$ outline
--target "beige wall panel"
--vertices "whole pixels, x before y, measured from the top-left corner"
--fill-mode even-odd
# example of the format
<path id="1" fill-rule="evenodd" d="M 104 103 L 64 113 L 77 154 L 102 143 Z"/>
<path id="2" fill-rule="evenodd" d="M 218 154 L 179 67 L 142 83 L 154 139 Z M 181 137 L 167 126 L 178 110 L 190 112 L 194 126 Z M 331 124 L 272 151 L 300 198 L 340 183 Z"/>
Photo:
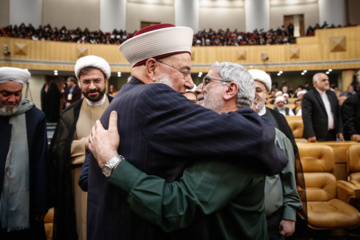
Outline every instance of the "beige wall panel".
<path id="1" fill-rule="evenodd" d="M 24 85 L 23 90 L 23 98 L 26 98 L 35 103 L 36 107 L 40 109 L 41 111 L 41 90 L 45 81 L 45 76 L 43 75 L 32 75 L 29 81 L 28 88 L 27 85 Z"/>
<path id="2" fill-rule="evenodd" d="M 270 3 L 270 27 L 272 28 L 276 28 L 284 24 L 283 22 L 284 16 L 285 15 L 296 15 L 303 14 L 304 16 L 304 28 L 305 34 L 309 25 L 313 26 L 317 23 L 319 23 L 319 17 L 318 6 L 317 1 L 309 1 L 307 2 L 288 5 L 284 3 L 274 4 L 276 3 Z"/>
<path id="3" fill-rule="evenodd" d="M 143 2 L 127 2 L 127 7 L 126 28 L 128 32 L 133 32 L 140 29 L 140 24 L 142 21 L 149 22 L 153 22 L 168 23 L 175 24 L 174 10 L 174 6 L 170 4 L 166 4 L 162 5 L 158 4 L 150 4 Z"/>
<path id="4" fill-rule="evenodd" d="M 65 25 L 67 29 L 75 29 L 79 27 L 83 30 L 87 27 L 91 31 L 100 30 L 100 13 L 99 8 L 100 4 L 99 0 L 60 0 L 47 0 L 43 2 L 43 25 L 51 24 L 52 27 L 56 27 L 60 28 Z"/>
<path id="5" fill-rule="evenodd" d="M 243 46 L 237 47 L 233 46 L 219 47 L 193 47 L 192 63 L 194 72 L 201 71 L 207 71 L 211 65 L 216 61 L 227 61 L 240 63 L 248 67 L 258 68 L 268 71 L 276 71 L 281 70 L 286 71 L 328 69 L 326 68 L 339 69 L 360 69 L 360 49 L 357 44 L 360 33 L 360 27 L 349 27 L 346 28 L 318 30 L 315 37 L 305 37 L 297 39 L 297 44 L 281 45 L 251 46 Z M 46 42 L 0 37 L 0 47 L 4 44 L 8 44 L 11 55 L 6 57 L 0 51 L 0 66 L 13 66 L 31 69 L 46 70 L 72 71 L 79 54 L 78 48 L 87 49 L 87 55 L 97 55 L 102 57 L 110 63 L 113 72 L 121 71 L 124 72 L 129 72 L 131 67 L 123 56 L 119 51 L 117 45 L 106 45 L 84 44 L 54 42 L 48 41 Z M 346 36 L 347 51 L 331 53 L 329 50 L 329 36 Z M 13 51 L 16 43 L 27 44 L 27 55 L 16 55 Z M 291 59 L 289 55 L 290 48 L 299 48 L 299 58 Z M 239 51 L 246 51 L 246 60 L 239 60 Z M 262 58 L 262 52 L 265 52 L 269 58 L 266 62 Z"/>
<path id="6" fill-rule="evenodd" d="M 219 29 L 225 29 L 229 28 L 231 32 L 236 29 L 239 31 L 245 31 L 245 9 L 242 7 L 232 7 L 234 8 L 226 7 L 200 7 L 199 14 L 199 30 L 207 30 L 211 28 L 216 31 Z"/>

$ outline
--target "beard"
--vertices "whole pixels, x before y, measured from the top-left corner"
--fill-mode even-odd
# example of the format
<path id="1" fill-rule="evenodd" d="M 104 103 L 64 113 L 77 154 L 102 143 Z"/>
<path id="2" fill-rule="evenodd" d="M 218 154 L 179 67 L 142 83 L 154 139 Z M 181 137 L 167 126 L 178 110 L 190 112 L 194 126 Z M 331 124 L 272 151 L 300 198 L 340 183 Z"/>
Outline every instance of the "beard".
<path id="1" fill-rule="evenodd" d="M 162 83 L 169 86 L 169 87 L 173 88 L 173 83 L 169 75 L 165 73 L 161 74 L 157 77 L 155 82 L 158 83 Z"/>
<path id="2" fill-rule="evenodd" d="M 258 102 L 257 109 L 257 113 L 258 113 L 265 107 L 266 99 L 263 100 Z"/>
<path id="3" fill-rule="evenodd" d="M 285 106 L 284 105 L 282 106 L 277 106 L 277 109 L 280 111 L 284 111 L 285 110 Z"/>
<path id="4" fill-rule="evenodd" d="M 223 100 L 222 99 L 222 95 L 221 93 L 222 89 L 223 88 L 219 87 L 215 90 L 213 90 L 204 95 L 204 99 L 202 104 L 201 105 L 206 108 L 209 109 L 210 109 L 220 114 L 224 110 L 225 104 Z"/>
<path id="5" fill-rule="evenodd" d="M 0 116 L 11 116 L 19 109 L 20 103 L 19 103 L 13 107 L 9 107 L 5 106 L 2 104 L 0 104 Z"/>
<path id="6" fill-rule="evenodd" d="M 97 89 L 93 90 L 89 90 L 85 92 L 84 91 L 82 92 L 85 97 L 89 100 L 93 102 L 97 102 L 97 101 L 101 100 L 105 93 L 105 88 L 101 90 Z M 95 93 L 96 92 L 99 94 L 96 96 L 91 96 L 88 94 L 92 93 Z"/>

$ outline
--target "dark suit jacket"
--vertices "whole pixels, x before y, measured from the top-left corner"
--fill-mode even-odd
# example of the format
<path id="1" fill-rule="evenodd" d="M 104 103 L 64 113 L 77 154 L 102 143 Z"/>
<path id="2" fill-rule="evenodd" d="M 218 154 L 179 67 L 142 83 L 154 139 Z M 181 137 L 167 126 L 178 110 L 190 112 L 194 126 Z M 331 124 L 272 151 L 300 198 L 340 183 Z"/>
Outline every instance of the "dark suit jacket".
<path id="1" fill-rule="evenodd" d="M 246 108 L 227 114 L 219 114 L 195 104 L 166 85 L 162 84 L 145 84 L 133 77 L 129 84 L 124 85 L 101 117 L 102 124 L 107 128 L 110 112 L 115 109 L 118 114 L 118 128 L 121 138 L 120 145 L 118 151 L 128 161 L 139 169 L 150 175 L 157 175 L 169 182 L 179 179 L 185 167 L 197 160 L 222 159 L 260 169 L 265 173 L 273 174 L 279 172 L 287 163 L 287 159 L 275 145 L 274 140 L 275 134 L 273 125 L 267 125 L 251 108 Z M 102 172 L 92 154 L 85 161 L 84 166 L 89 166 L 88 179 L 88 205 L 87 236 L 89 240 L 96 239 L 210 239 L 207 218 L 203 218 L 191 224 L 188 228 L 170 233 L 165 233 L 158 227 L 144 220 L 132 212 L 126 200 L 126 195 L 116 187 L 110 184 Z M 205 192 L 206 186 L 201 186 Z M 273 162 L 273 158 L 278 160 Z"/>
<path id="2" fill-rule="evenodd" d="M 316 135 L 317 141 L 325 141 L 328 131 L 328 117 L 326 111 L 325 106 L 319 93 L 316 89 L 312 89 L 307 93 L 303 96 L 302 105 L 302 115 L 304 126 L 303 137 L 307 139 Z M 340 111 L 340 107 L 336 95 L 333 91 L 329 90 L 326 93 L 330 102 L 331 110 L 334 115 L 334 120 L 336 133 L 343 133 Z"/>

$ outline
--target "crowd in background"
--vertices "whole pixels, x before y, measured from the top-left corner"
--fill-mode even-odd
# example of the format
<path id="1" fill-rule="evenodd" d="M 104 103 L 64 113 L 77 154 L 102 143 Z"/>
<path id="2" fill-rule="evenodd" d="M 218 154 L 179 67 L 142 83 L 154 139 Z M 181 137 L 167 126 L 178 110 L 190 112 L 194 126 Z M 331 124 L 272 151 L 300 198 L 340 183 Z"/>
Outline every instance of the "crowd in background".
<path id="1" fill-rule="evenodd" d="M 300 116 L 302 115 L 301 106 L 301 102 L 303 95 L 309 91 L 309 83 L 305 83 L 304 85 L 300 85 L 295 89 L 290 85 L 285 84 L 279 88 L 274 85 L 268 96 L 268 102 L 267 100 L 268 107 L 273 108 L 282 107 L 286 108 L 288 106 L 292 106 L 290 110 L 287 115 L 295 115 Z M 352 83 L 348 86 L 346 91 L 340 91 L 336 84 L 330 84 L 330 90 L 334 91 L 338 99 L 340 107 L 344 103 L 346 99 L 355 94 L 360 92 L 360 83 L 357 78 L 355 74 Z"/>
<path id="2" fill-rule="evenodd" d="M 32 24 L 26 25 L 23 23 L 18 26 L 16 25 L 11 25 L 1 28 L 0 33 L 0 37 L 8 37 L 47 41 L 56 41 L 81 43 L 104 44 L 112 44 L 119 45 L 126 40 L 132 37 L 136 31 L 133 33 L 129 33 L 125 30 L 119 30 L 115 29 L 111 32 L 94 31 L 90 31 L 86 28 L 83 30 L 78 27 L 78 28 L 70 30 L 64 26 L 60 28 L 53 27 L 49 24 L 42 26 L 41 25 L 36 29 Z M 193 46 L 229 46 L 252 45 L 288 44 L 295 43 L 296 39 L 293 33 L 293 26 L 291 30 L 288 26 L 287 29 L 283 26 L 266 31 L 263 29 L 256 29 L 252 32 L 243 32 L 235 30 L 233 31 L 221 29 L 217 31 L 210 29 L 198 31 L 193 37 Z M 329 26 L 325 21 L 321 27 L 318 23 L 314 27 L 309 26 L 306 33 L 306 36 L 313 36 L 316 29 L 335 28 L 334 24 Z M 343 27 L 339 25 L 335 27 Z M 352 26 L 349 24 L 345 26 Z"/>

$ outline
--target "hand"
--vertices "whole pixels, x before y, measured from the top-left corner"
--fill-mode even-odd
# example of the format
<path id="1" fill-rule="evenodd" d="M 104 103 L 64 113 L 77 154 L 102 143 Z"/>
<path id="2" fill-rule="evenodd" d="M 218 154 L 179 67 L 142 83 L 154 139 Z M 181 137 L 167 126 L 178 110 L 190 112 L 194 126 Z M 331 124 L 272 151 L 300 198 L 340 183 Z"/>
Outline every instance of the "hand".
<path id="1" fill-rule="evenodd" d="M 316 142 L 316 137 L 315 136 L 313 137 L 308 138 L 308 142 Z"/>
<path id="2" fill-rule="evenodd" d="M 336 136 L 339 140 L 340 141 L 344 142 L 345 140 L 343 136 L 343 133 L 339 133 L 337 134 L 336 135 Z"/>
<path id="3" fill-rule="evenodd" d="M 355 134 L 351 135 L 351 140 L 354 141 L 360 141 L 360 134 Z"/>
<path id="4" fill-rule="evenodd" d="M 105 163 L 115 156 L 118 155 L 117 150 L 119 146 L 120 142 L 120 137 L 118 133 L 117 122 L 117 111 L 112 111 L 110 115 L 109 122 L 109 127 L 106 131 L 99 120 L 97 120 L 91 131 L 88 141 L 89 150 L 92 152 L 101 169 Z"/>
<path id="5" fill-rule="evenodd" d="M 292 236 L 295 231 L 295 222 L 293 221 L 287 220 L 283 220 L 280 222 L 279 229 L 279 234 L 283 236 L 288 237 Z"/>

